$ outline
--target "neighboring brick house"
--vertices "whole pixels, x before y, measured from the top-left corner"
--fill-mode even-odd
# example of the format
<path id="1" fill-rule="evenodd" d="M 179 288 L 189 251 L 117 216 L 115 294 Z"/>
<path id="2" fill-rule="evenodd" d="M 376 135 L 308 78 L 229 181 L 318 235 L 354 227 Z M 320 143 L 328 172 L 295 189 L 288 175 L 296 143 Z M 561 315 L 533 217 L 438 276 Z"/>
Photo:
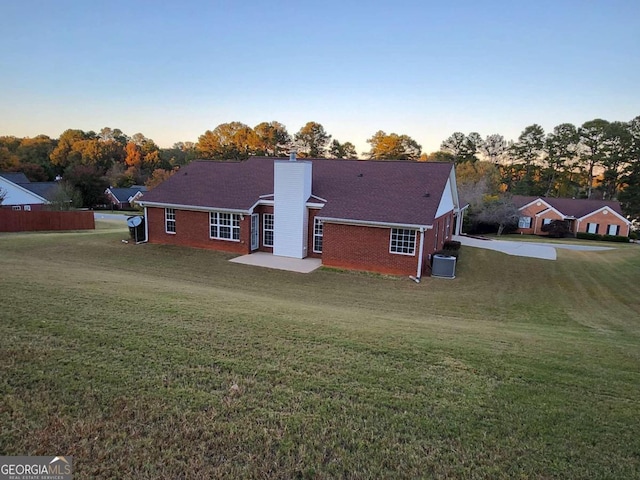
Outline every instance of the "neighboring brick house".
<path id="1" fill-rule="evenodd" d="M 145 208 L 148 242 L 206 248 L 242 254 L 261 251 L 294 258 L 317 257 L 325 266 L 385 273 L 421 276 L 429 264 L 429 255 L 440 249 L 453 233 L 454 217 L 459 210 L 455 171 L 452 164 L 440 163 L 319 159 L 297 160 L 293 154 L 290 160 L 255 156 L 244 162 L 194 161 L 136 202 Z"/>
<path id="2" fill-rule="evenodd" d="M 147 193 L 147 187 L 135 185 L 127 188 L 118 188 L 110 187 L 105 190 L 105 195 L 113 207 L 117 209 L 131 209 L 134 201 L 139 200 L 146 191 Z"/>
<path id="3" fill-rule="evenodd" d="M 583 232 L 611 235 L 628 236 L 630 232 L 630 221 L 623 216 L 619 202 L 614 201 L 526 196 L 513 196 L 513 200 L 520 212 L 519 224 L 516 232 L 525 234 L 546 235 L 541 228 L 554 220 L 564 220 L 568 222 L 569 229 L 574 233 Z"/>
<path id="4" fill-rule="evenodd" d="M 18 211 L 34 211 L 41 210 L 53 200 L 58 186 L 57 182 L 30 182 L 24 173 L 14 172 L 0 172 L 0 187 L 5 193 L 5 197 L 0 208 L 7 208 Z"/>

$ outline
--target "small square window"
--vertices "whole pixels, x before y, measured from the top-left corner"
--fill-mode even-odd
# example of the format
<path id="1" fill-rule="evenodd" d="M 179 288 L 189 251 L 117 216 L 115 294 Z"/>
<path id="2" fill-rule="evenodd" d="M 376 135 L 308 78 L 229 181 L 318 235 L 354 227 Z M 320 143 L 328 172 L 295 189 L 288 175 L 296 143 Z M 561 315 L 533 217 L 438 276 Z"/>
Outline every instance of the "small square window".
<path id="1" fill-rule="evenodd" d="M 390 253 L 409 255 L 414 255 L 415 253 L 416 230 L 412 229 L 391 228 Z"/>

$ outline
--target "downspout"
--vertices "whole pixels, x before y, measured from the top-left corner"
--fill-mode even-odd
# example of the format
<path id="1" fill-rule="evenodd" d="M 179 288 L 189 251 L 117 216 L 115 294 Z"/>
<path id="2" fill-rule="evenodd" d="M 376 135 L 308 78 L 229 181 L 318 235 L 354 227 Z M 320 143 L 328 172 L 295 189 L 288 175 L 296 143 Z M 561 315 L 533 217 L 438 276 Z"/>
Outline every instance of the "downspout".
<path id="1" fill-rule="evenodd" d="M 417 283 L 420 283 L 422 271 L 423 252 L 424 242 L 424 227 L 420 227 L 420 244 L 419 251 L 417 268 L 417 272 L 415 277 L 409 277 Z"/>
<path id="2" fill-rule="evenodd" d="M 148 223 L 147 208 L 145 205 L 144 210 L 145 232 L 145 240 L 140 242 L 136 242 L 139 244 L 143 243 L 147 243 L 149 239 L 148 238 L 148 228 L 149 224 Z"/>

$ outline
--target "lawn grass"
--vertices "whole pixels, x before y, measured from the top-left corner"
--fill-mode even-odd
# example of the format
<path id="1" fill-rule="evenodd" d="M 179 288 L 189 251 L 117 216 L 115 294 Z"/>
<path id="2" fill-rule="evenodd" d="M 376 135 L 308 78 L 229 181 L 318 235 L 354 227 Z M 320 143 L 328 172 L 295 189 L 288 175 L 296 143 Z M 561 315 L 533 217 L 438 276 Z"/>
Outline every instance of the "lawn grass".
<path id="1" fill-rule="evenodd" d="M 625 248 L 602 252 L 559 251 L 555 262 L 509 256 L 463 246 L 456 280 L 426 279 L 418 285 L 405 278 L 325 270 L 306 275 L 230 263 L 228 254 L 167 246 L 122 244 L 127 231 L 99 221 L 95 232 L 0 235 L 0 454 L 73 455 L 77 478 L 640 478 L 640 248 Z"/>

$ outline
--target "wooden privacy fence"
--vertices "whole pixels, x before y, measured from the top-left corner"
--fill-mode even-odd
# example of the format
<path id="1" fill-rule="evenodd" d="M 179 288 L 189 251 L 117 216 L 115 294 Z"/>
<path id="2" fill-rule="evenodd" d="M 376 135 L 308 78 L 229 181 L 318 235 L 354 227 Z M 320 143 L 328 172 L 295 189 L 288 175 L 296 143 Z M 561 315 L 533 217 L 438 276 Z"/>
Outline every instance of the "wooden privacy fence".
<path id="1" fill-rule="evenodd" d="M 0 232 L 46 231 L 81 230 L 95 229 L 95 224 L 93 212 L 89 211 L 15 211 L 7 209 L 0 209 Z"/>

